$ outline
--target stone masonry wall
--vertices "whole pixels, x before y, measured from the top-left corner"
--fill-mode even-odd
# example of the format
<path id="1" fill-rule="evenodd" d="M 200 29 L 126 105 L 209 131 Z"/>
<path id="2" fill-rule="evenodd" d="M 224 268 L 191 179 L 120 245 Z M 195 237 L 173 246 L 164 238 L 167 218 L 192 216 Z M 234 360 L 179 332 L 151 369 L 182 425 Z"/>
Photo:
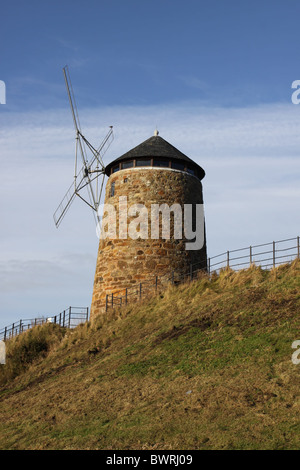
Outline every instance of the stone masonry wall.
<path id="1" fill-rule="evenodd" d="M 91 318 L 105 312 L 105 302 L 106 294 L 110 294 L 132 286 L 156 276 L 162 276 L 174 272 L 178 274 L 189 272 L 190 263 L 202 262 L 201 267 L 206 268 L 206 245 L 200 250 L 185 250 L 186 239 L 174 239 L 174 220 L 171 212 L 170 239 L 162 239 L 160 230 L 160 239 L 151 239 L 151 225 L 150 221 L 151 209 L 151 204 L 161 204 L 165 203 L 170 206 L 175 203 L 179 203 L 183 209 L 184 204 L 203 204 L 202 185 L 199 179 L 185 172 L 162 168 L 131 168 L 127 170 L 121 170 L 109 177 L 106 187 L 105 203 L 113 204 L 116 210 L 117 218 L 117 239 L 100 239 L 96 268 L 91 309 Z M 149 226 L 149 239 L 143 239 L 122 239 L 118 238 L 119 226 L 119 196 L 127 196 L 127 209 L 134 204 L 143 204 L 148 208 Z M 127 226 L 136 218 L 138 214 L 127 219 Z M 111 196 L 112 183 L 114 183 L 114 196 Z"/>

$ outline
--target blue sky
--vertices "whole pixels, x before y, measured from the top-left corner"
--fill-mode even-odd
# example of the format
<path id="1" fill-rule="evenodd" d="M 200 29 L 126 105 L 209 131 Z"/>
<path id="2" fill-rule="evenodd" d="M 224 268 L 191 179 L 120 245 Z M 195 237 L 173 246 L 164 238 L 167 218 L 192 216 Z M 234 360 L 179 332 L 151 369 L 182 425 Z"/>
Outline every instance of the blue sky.
<path id="1" fill-rule="evenodd" d="M 297 46 L 299 39 L 298 21 L 300 6 L 296 0 L 234 1 L 230 0 L 188 1 L 168 0 L 137 1 L 133 0 L 87 1 L 83 5 L 82 1 L 32 1 L 9 0 L 1 2 L 1 79 L 7 82 L 10 106 L 14 109 L 44 108 L 62 105 L 65 97 L 64 83 L 61 79 L 61 69 L 67 63 L 71 68 L 79 106 L 148 105 L 193 100 L 203 100 L 209 104 L 244 105 L 288 100 L 290 76 L 298 76 Z"/>
<path id="2" fill-rule="evenodd" d="M 300 38 L 299 20 L 300 4 L 295 0 L 206 0 L 177 0 L 41 1 L 1 1 L 0 57 L 0 79 L 6 83 L 6 105 L 0 105 L 0 152 L 1 170 L 0 207 L 2 224 L 0 234 L 0 327 L 22 318 L 55 314 L 69 305 L 90 306 L 98 242 L 92 215 L 78 200 L 58 230 L 54 227 L 52 215 L 72 180 L 74 155 L 74 131 L 62 71 L 68 64 L 84 133 L 95 146 L 100 143 L 110 125 L 114 125 L 115 139 L 105 158 L 106 163 L 119 156 L 152 135 L 157 125 L 161 136 L 204 167 L 207 175 L 203 181 L 209 255 L 214 255 L 225 250 L 299 235 L 300 160 L 300 107 L 291 103 L 291 83 L 300 78 L 300 63 L 297 55 Z"/>

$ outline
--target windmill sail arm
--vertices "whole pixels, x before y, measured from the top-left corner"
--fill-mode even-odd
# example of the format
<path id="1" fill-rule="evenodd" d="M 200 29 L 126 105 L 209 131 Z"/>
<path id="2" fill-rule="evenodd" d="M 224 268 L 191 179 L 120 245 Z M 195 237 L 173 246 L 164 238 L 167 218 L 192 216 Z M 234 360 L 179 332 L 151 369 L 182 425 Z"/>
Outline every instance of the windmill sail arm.
<path id="1" fill-rule="evenodd" d="M 56 227 L 58 227 L 60 224 L 71 205 L 75 197 L 77 192 L 77 188 L 81 185 L 82 181 L 84 180 L 83 169 L 79 172 L 80 177 L 78 185 L 77 186 L 76 179 L 75 180 L 75 185 L 74 187 L 74 183 L 72 183 L 66 193 L 58 207 L 55 212 L 53 216 Z"/>
<path id="2" fill-rule="evenodd" d="M 84 187 L 88 186 L 88 185 L 99 177 L 99 173 L 100 174 L 104 175 L 104 172 L 101 170 L 97 171 L 99 172 L 94 172 L 96 173 L 95 176 L 89 178 L 89 180 L 85 181 L 82 179 L 78 185 L 76 186 L 77 190 L 78 191 L 82 190 Z M 88 174 L 91 175 L 91 173 Z"/>
<path id="3" fill-rule="evenodd" d="M 75 174 L 73 183 L 70 186 L 55 212 L 53 216 L 56 227 L 58 227 L 77 195 L 95 211 L 96 213 L 98 209 L 102 192 L 105 175 L 105 168 L 102 157 L 110 145 L 113 139 L 113 127 L 111 126 L 107 134 L 98 149 L 94 148 L 92 144 L 85 138 L 81 131 L 79 117 L 74 94 L 71 82 L 68 66 L 64 66 L 63 72 L 73 119 L 76 133 L 75 166 Z M 78 154 L 81 156 L 83 164 L 81 170 L 77 174 L 77 162 Z M 80 192 L 83 190 L 88 193 L 89 202 Z M 92 155 L 90 161 L 87 156 L 87 149 Z M 98 179 L 102 174 L 102 182 L 100 186 Z"/>
<path id="4" fill-rule="evenodd" d="M 68 68 L 66 65 L 63 69 L 64 77 L 68 95 L 70 105 L 72 113 L 74 124 L 75 129 L 77 133 L 80 131 L 80 126 L 77 108 L 73 91 L 70 77 L 69 73 Z"/>
<path id="5" fill-rule="evenodd" d="M 97 150 L 93 147 L 87 139 L 83 136 L 81 132 L 78 133 L 83 140 L 89 148 L 93 154 L 93 158 L 91 162 L 90 161 L 88 167 L 92 167 L 96 160 L 98 161 L 102 168 L 103 171 L 105 168 L 102 157 L 103 157 L 105 153 L 108 149 L 112 142 L 114 138 L 113 131 L 113 127 L 111 126 L 109 131 L 101 144 Z"/>
<path id="6" fill-rule="evenodd" d="M 95 160 L 97 160 L 101 166 L 104 171 L 104 166 L 102 160 L 99 160 L 99 153 L 85 137 L 79 132 L 79 134 L 82 139 L 91 151 L 93 155 L 93 157 L 90 163 L 86 162 L 84 163 L 90 167 L 94 164 Z"/>
<path id="7" fill-rule="evenodd" d="M 97 151 L 99 155 L 103 156 L 108 149 L 112 142 L 114 138 L 113 130 L 113 126 L 110 126 L 110 129 L 103 141 L 99 147 Z"/>
<path id="8" fill-rule="evenodd" d="M 97 211 L 97 209 L 84 198 L 78 193 L 77 194 L 89 207 L 95 211 Z"/>
<path id="9" fill-rule="evenodd" d="M 55 212 L 53 216 L 56 227 L 58 227 L 60 224 L 67 211 L 71 205 L 75 197 L 76 193 L 74 190 L 74 184 L 72 184 L 65 195 Z"/>

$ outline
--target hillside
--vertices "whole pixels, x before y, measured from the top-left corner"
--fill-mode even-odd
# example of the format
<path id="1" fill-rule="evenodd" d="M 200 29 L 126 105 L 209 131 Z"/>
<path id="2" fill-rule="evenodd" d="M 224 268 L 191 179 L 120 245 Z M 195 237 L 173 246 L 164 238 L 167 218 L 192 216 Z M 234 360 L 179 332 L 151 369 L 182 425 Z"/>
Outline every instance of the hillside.
<path id="1" fill-rule="evenodd" d="M 98 318 L 95 322 L 82 325 L 71 331 L 50 324 L 34 328 L 7 343 L 7 364 L 0 369 L 0 449 L 281 449 L 298 449 L 300 444 L 299 405 L 299 380 L 300 366 L 292 363 L 292 342 L 300 339 L 299 326 L 300 296 L 300 262 L 296 261 L 290 265 L 284 265 L 270 272 L 254 267 L 235 273 L 227 269 L 209 279 L 205 275 L 192 283 L 170 288 L 153 299 L 109 313 L 106 319 Z"/>

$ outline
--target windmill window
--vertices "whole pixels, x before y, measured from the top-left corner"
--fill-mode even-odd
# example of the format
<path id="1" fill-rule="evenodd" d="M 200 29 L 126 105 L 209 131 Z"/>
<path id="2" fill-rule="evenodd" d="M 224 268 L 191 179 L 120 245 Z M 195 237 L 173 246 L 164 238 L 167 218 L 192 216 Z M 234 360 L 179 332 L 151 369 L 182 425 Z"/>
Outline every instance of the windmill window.
<path id="1" fill-rule="evenodd" d="M 154 160 L 153 165 L 155 167 L 169 167 L 169 161 L 159 160 Z"/>
<path id="2" fill-rule="evenodd" d="M 185 166 L 183 163 L 177 162 L 173 162 L 172 161 L 171 166 L 173 169 L 184 170 Z"/>
<path id="3" fill-rule="evenodd" d="M 115 194 L 115 182 L 112 182 L 110 192 L 110 197 L 113 197 Z"/>
<path id="4" fill-rule="evenodd" d="M 140 160 L 136 160 L 136 166 L 151 166 L 151 159 L 142 159 Z"/>
<path id="5" fill-rule="evenodd" d="M 119 165 L 116 166 L 112 168 L 112 173 L 114 173 L 118 171 L 119 171 Z"/>
<path id="6" fill-rule="evenodd" d="M 187 168 L 188 173 L 189 173 L 193 175 L 195 174 L 195 171 L 193 169 L 189 168 Z"/>
<path id="7" fill-rule="evenodd" d="M 128 162 L 124 162 L 121 164 L 121 168 L 124 169 L 130 168 L 133 167 L 133 161 L 126 161 Z"/>

